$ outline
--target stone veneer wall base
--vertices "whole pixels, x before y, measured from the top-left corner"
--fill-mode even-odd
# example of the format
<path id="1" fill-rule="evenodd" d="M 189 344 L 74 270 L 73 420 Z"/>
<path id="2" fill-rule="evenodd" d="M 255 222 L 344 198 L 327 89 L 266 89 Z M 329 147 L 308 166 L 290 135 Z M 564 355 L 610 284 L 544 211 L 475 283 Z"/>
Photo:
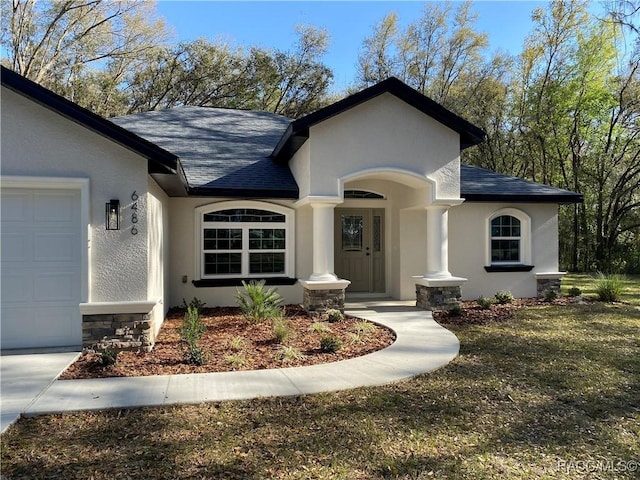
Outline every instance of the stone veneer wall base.
<path id="1" fill-rule="evenodd" d="M 319 290 L 304 288 L 303 301 L 303 306 L 306 311 L 310 313 L 316 313 L 320 314 L 330 309 L 337 309 L 344 313 L 345 301 L 345 289 L 335 289 Z"/>
<path id="2" fill-rule="evenodd" d="M 151 314 L 133 313 L 123 313 L 119 314 L 99 314 L 83 315 L 83 347 L 96 350 L 110 349 L 117 351 L 152 351 L 155 341 L 153 320 Z"/>
<path id="3" fill-rule="evenodd" d="M 559 296 L 561 292 L 561 286 L 562 278 L 536 278 L 537 288 L 537 297 L 545 297 L 550 291 L 554 291 Z"/>
<path id="4" fill-rule="evenodd" d="M 435 286 L 431 287 L 419 284 L 416 284 L 416 307 L 428 310 L 448 310 L 459 304 L 461 299 L 461 286 Z"/>
<path id="5" fill-rule="evenodd" d="M 562 278 L 565 274 L 565 272 L 535 272 L 537 297 L 546 297 L 550 292 L 554 292 L 558 296 L 561 292 L 561 286 Z"/>

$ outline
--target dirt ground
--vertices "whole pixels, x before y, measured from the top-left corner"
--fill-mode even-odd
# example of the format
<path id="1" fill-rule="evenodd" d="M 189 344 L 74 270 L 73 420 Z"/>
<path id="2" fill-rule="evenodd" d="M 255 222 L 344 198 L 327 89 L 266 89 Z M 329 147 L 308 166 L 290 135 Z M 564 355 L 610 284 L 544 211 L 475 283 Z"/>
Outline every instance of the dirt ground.
<path id="1" fill-rule="evenodd" d="M 545 305 L 555 304 L 557 305 L 566 304 L 577 301 L 587 301 L 586 299 L 578 300 L 579 297 L 575 298 L 571 297 L 559 297 L 550 302 L 548 302 L 541 298 L 530 298 L 514 299 L 512 303 L 502 304 L 494 304 L 488 309 L 482 309 L 475 300 L 469 301 L 464 301 L 460 303 L 460 314 L 444 311 L 438 311 L 433 313 L 434 319 L 444 325 L 463 325 L 476 324 L 480 325 L 495 322 L 502 322 L 510 320 L 515 316 L 516 312 L 526 306 Z"/>

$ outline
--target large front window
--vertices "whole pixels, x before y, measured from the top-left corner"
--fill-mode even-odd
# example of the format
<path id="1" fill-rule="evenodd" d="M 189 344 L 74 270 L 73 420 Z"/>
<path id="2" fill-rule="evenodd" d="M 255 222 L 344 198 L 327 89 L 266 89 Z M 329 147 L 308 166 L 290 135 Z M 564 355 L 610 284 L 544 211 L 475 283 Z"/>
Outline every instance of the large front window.
<path id="1" fill-rule="evenodd" d="M 201 266 L 201 278 L 221 278 L 225 277 L 260 278 L 278 276 L 288 276 L 292 275 L 289 254 L 292 250 L 293 239 L 290 234 L 291 229 L 289 216 L 284 207 L 273 206 L 277 211 L 264 208 L 254 208 L 240 207 L 217 209 L 213 205 L 208 208 L 200 208 Z"/>

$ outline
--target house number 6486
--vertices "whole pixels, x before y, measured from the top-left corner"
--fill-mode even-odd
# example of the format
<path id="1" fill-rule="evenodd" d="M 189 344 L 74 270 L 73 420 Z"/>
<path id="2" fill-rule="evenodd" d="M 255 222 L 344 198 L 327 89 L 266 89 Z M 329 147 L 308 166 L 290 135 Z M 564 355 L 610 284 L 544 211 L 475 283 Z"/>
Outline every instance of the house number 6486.
<path id="1" fill-rule="evenodd" d="M 134 191 L 131 196 L 131 200 L 133 201 L 131 208 L 132 209 L 131 220 L 132 224 L 131 233 L 133 235 L 137 235 L 138 233 L 138 229 L 137 231 L 136 225 L 138 222 L 138 216 L 137 212 L 138 210 L 138 206 L 137 201 L 139 197 L 136 192 L 137 191 Z"/>

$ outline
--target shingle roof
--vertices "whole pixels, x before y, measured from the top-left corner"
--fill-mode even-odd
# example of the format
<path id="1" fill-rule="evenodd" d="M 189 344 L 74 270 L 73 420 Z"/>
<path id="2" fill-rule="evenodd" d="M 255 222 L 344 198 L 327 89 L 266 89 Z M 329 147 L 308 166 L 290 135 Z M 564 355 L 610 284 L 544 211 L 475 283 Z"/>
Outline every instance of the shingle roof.
<path id="1" fill-rule="evenodd" d="M 179 107 L 171 109 L 141 113 L 112 119 L 113 122 L 170 151 L 180 158 L 189 186 L 189 194 L 196 195 L 283 198 L 298 198 L 298 187 L 287 165 L 278 165 L 269 156 L 289 124 L 291 120 L 282 116 L 265 112 L 202 107 Z"/>
<path id="2" fill-rule="evenodd" d="M 298 198 L 298 187 L 286 163 L 275 163 L 274 158 L 285 159 L 306 140 L 310 126 L 385 92 L 392 93 L 461 134 L 461 148 L 481 142 L 485 133 L 394 78 L 389 79 L 296 121 L 272 113 L 199 107 L 182 107 L 127 116 L 107 120 L 2 66 L 2 85 L 146 157 L 149 162 L 149 172 L 171 195 L 184 195 L 184 176 L 188 182 L 189 194 L 257 198 Z M 576 203 L 584 200 L 581 194 L 499 174 L 477 167 L 461 165 L 461 195 L 466 201 L 501 202 Z"/>
<path id="3" fill-rule="evenodd" d="M 298 198 L 298 187 L 286 163 L 276 162 L 269 155 L 293 127 L 296 122 L 282 116 L 265 112 L 201 107 L 179 107 L 171 109 L 149 112 L 111 119 L 117 124 L 179 156 L 189 184 L 189 195 L 259 198 Z M 572 192 L 500 174 L 477 167 L 461 165 L 461 195 L 466 201 L 499 202 L 572 203 L 582 202 L 582 196 Z"/>
<path id="4" fill-rule="evenodd" d="M 492 171 L 477 167 L 462 164 L 460 178 L 460 196 L 468 202 L 516 202 L 539 203 L 579 203 L 583 201 L 583 195 L 550 186 L 496 173 Z"/>

